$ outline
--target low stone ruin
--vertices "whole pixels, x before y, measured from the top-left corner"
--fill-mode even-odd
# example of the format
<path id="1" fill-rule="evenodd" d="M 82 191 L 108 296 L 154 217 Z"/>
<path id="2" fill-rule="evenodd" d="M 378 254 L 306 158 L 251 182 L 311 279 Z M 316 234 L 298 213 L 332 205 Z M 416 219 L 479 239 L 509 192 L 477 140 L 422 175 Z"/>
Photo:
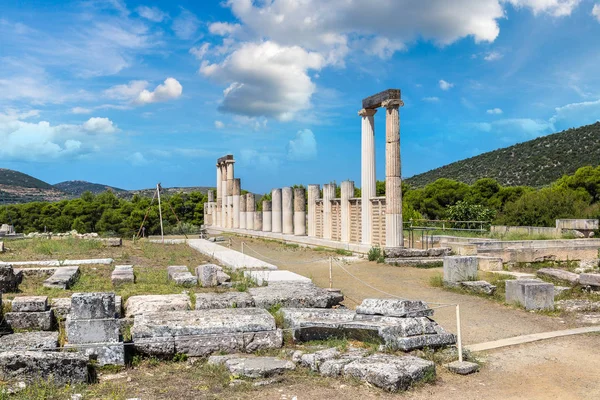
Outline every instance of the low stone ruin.
<path id="1" fill-rule="evenodd" d="M 7 264 L 5 265 L 0 265 L 0 292 L 4 293 L 7 292 L 16 292 L 21 281 L 22 277 L 22 273 L 16 273 L 11 264 Z"/>
<path id="2" fill-rule="evenodd" d="M 93 371 L 86 356 L 78 353 L 70 352 L 15 351 L 5 351 L 0 353 L 0 380 L 15 380 L 31 382 L 38 380 L 51 380 L 58 385 L 83 383 L 88 382 L 93 375 Z"/>
<path id="3" fill-rule="evenodd" d="M 493 295 L 496 290 L 495 286 L 486 281 L 478 280 L 478 272 L 480 261 L 480 257 L 474 256 L 449 256 L 444 258 L 443 265 L 443 277 L 444 285 L 451 287 L 460 288 L 476 293 L 487 295 Z"/>
<path id="4" fill-rule="evenodd" d="M 129 283 L 135 283 L 135 277 L 133 267 L 133 265 L 116 265 L 111 275 L 111 281 L 113 286 L 118 286 L 122 284 Z"/>
<path id="5" fill-rule="evenodd" d="M 505 282 L 506 288 L 506 303 L 515 303 L 523 307 L 527 310 L 554 310 L 554 285 L 540 280 L 520 279 L 515 280 L 508 280 Z"/>
<path id="6" fill-rule="evenodd" d="M 231 286 L 227 284 L 231 281 L 231 277 L 223 271 L 223 268 L 217 265 L 213 264 L 204 264 L 195 268 L 198 284 L 204 287 L 227 286 Z"/>
<path id="7" fill-rule="evenodd" d="M 191 309 L 190 296 L 183 294 L 174 294 L 170 295 L 144 295 L 132 296 L 128 298 L 125 307 L 126 309 L 125 316 L 129 318 L 144 314 L 155 313 L 160 313 L 174 311 L 186 311 Z"/>
<path id="8" fill-rule="evenodd" d="M 197 285 L 198 278 L 190 273 L 187 266 L 170 266 L 167 268 L 168 280 L 172 281 L 179 285 L 189 287 Z"/>
<path id="9" fill-rule="evenodd" d="M 68 267 L 61 267 L 56 269 L 52 276 L 44 281 L 44 287 L 62 289 L 66 290 L 70 288 L 76 281 L 79 278 L 80 272 L 79 266 L 70 266 Z"/>
<path id="10" fill-rule="evenodd" d="M 11 304 L 11 312 L 7 312 L 4 316 L 7 322 L 13 330 L 32 330 L 49 331 L 54 329 L 55 325 L 54 315 L 48 305 L 48 300 L 47 296 L 21 296 L 14 298 Z"/>

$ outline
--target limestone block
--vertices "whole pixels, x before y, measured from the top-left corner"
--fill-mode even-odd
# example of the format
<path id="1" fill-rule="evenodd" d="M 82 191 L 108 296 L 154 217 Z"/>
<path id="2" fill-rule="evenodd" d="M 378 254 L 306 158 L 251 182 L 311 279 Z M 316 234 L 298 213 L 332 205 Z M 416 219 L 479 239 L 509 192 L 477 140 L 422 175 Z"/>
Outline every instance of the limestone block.
<path id="1" fill-rule="evenodd" d="M 186 266 L 168 266 L 167 269 L 168 280 L 172 282 L 174 274 L 179 273 L 189 272 L 188 267 Z"/>
<path id="2" fill-rule="evenodd" d="M 416 317 L 429 316 L 433 315 L 433 310 L 429 309 L 426 303 L 422 301 L 387 299 L 364 299 L 362 303 L 357 307 L 356 312 L 358 314 L 379 315 L 399 317 Z"/>
<path id="3" fill-rule="evenodd" d="M 37 350 L 52 351 L 57 351 L 59 346 L 58 339 L 59 331 L 53 331 L 45 332 L 39 331 L 34 332 L 28 332 L 16 333 L 3 336 L 0 337 L 0 347 L 1 351 L 33 351 Z"/>
<path id="4" fill-rule="evenodd" d="M 222 285 L 224 283 L 229 282 L 231 281 L 231 277 L 227 274 L 221 270 L 218 270 L 217 273 L 217 281 L 219 285 Z"/>
<path id="5" fill-rule="evenodd" d="M 11 305 L 11 312 L 42 312 L 48 310 L 48 296 L 18 296 L 13 299 Z"/>
<path id="6" fill-rule="evenodd" d="M 466 375 L 471 374 L 479 370 L 479 365 L 475 363 L 466 361 L 455 361 L 444 365 L 448 370 L 454 373 L 461 375 Z"/>
<path id="7" fill-rule="evenodd" d="M 53 275 L 49 278 L 44 281 L 44 287 L 64 289 L 69 289 L 74 283 L 78 279 L 80 271 L 78 266 L 71 266 L 69 267 L 63 267 L 57 268 Z"/>
<path id="8" fill-rule="evenodd" d="M 31 382 L 41 379 L 45 381 L 50 379 L 58 385 L 84 383 L 88 381 L 91 371 L 88 366 L 88 358 L 81 354 L 69 352 L 50 352 L 28 351 L 21 352 L 7 351 L 5 352 L 0 352 L 0 379 L 5 381 L 10 380 L 20 380 Z"/>
<path id="9" fill-rule="evenodd" d="M 343 295 L 320 288 L 311 283 L 295 282 L 274 282 L 265 287 L 250 288 L 249 292 L 254 299 L 256 307 L 265 308 L 269 308 L 278 304 L 284 307 L 293 308 L 302 308 L 306 307 L 313 308 L 330 308 L 342 302 L 343 300 Z"/>
<path id="10" fill-rule="evenodd" d="M 345 366 L 350 363 L 354 361 L 364 357 L 368 355 L 368 352 L 364 349 L 357 349 L 351 348 L 348 352 L 340 355 L 340 357 L 326 360 L 321 363 L 319 367 L 319 371 L 322 376 L 331 377 L 337 377 L 343 374 Z"/>
<path id="11" fill-rule="evenodd" d="M 224 293 L 197 293 L 195 306 L 196 310 L 205 309 L 239 308 L 245 308 L 254 307 L 254 299 L 246 292 L 228 292 Z"/>
<path id="12" fill-rule="evenodd" d="M 17 291 L 20 280 L 19 275 L 14 272 L 12 265 L 5 264 L 7 265 L 0 265 L 0 292 L 4 293 L 9 292 L 13 292 Z"/>
<path id="13" fill-rule="evenodd" d="M 458 284 L 463 288 L 475 293 L 478 293 L 488 295 L 493 295 L 498 287 L 495 286 L 486 281 L 463 281 Z"/>
<path id="14" fill-rule="evenodd" d="M 311 279 L 295 273 L 290 271 L 282 270 L 268 270 L 266 271 L 244 271 L 244 275 L 252 279 L 259 285 L 269 284 L 277 282 L 293 282 L 312 283 Z"/>
<path id="15" fill-rule="evenodd" d="M 380 354 L 376 354 L 371 356 L 356 360 L 344 366 L 344 375 L 356 378 L 365 381 L 374 386 L 393 392 L 400 390 L 406 390 L 412 385 L 426 378 L 430 378 L 435 376 L 435 363 L 412 356 L 397 356 Z"/>
<path id="16" fill-rule="evenodd" d="M 218 270 L 218 266 L 211 264 L 204 264 L 196 267 L 196 274 L 198 278 L 199 283 L 204 287 L 213 287 L 218 285 L 217 274 Z"/>
<path id="17" fill-rule="evenodd" d="M 71 298 L 55 298 L 50 301 L 51 307 L 55 314 L 55 316 L 64 319 L 70 313 L 71 305 Z"/>
<path id="18" fill-rule="evenodd" d="M 196 286 L 198 282 L 198 278 L 190 273 L 191 272 L 187 271 L 185 272 L 181 272 L 173 274 L 173 280 L 175 284 L 182 286 L 189 287 Z"/>
<path id="19" fill-rule="evenodd" d="M 119 342 L 119 325 L 117 320 L 113 318 L 109 319 L 100 319 L 76 320 L 71 318 L 72 314 L 66 319 L 65 326 L 67 335 L 67 339 L 70 344 L 103 343 Z"/>
<path id="20" fill-rule="evenodd" d="M 208 364 L 223 365 L 229 370 L 232 375 L 250 378 L 265 378 L 281 374 L 288 370 L 294 370 L 295 366 L 293 362 L 273 357 L 251 357 L 229 356 L 211 356 L 208 360 Z"/>
<path id="21" fill-rule="evenodd" d="M 541 278 L 547 278 L 566 282 L 572 285 L 575 285 L 579 283 L 580 278 L 579 274 L 578 274 L 564 270 L 551 268 L 543 268 L 536 272 L 537 276 Z"/>
<path id="22" fill-rule="evenodd" d="M 111 275 L 111 281 L 114 286 L 117 286 L 121 284 L 130 283 L 135 283 L 135 277 L 132 265 L 116 265 Z"/>
<path id="23" fill-rule="evenodd" d="M 503 271 L 503 263 L 502 258 L 498 257 L 494 257 L 478 256 L 478 269 L 482 271 Z"/>
<path id="24" fill-rule="evenodd" d="M 4 246 L 4 242 L 2 241 L 0 241 L 0 253 L 3 253 L 5 250 Z"/>
<path id="25" fill-rule="evenodd" d="M 452 242 L 447 244 L 451 249 L 454 254 L 458 256 L 472 256 L 477 255 L 477 244 L 467 243 Z"/>
<path id="26" fill-rule="evenodd" d="M 156 313 L 172 311 L 182 311 L 191 309 L 191 305 L 189 296 L 184 294 L 174 294 L 170 295 L 147 295 L 133 296 L 129 297 L 126 303 L 126 311 L 125 316 L 128 317 L 149 313 Z"/>
<path id="27" fill-rule="evenodd" d="M 326 361 L 332 360 L 340 357 L 341 355 L 340 351 L 336 348 L 328 348 L 330 349 L 321 350 L 311 353 L 305 354 L 301 356 L 300 361 L 301 365 L 309 368 L 313 371 L 319 371 L 321 365 Z"/>
<path id="28" fill-rule="evenodd" d="M 105 244 L 109 247 L 118 247 L 122 246 L 122 239 L 120 238 L 109 238 L 103 240 Z"/>
<path id="29" fill-rule="evenodd" d="M 443 261 L 443 277 L 444 281 L 453 283 L 471 280 L 475 280 L 477 278 L 478 260 L 476 256 L 446 256 Z"/>
<path id="30" fill-rule="evenodd" d="M 115 294 L 111 292 L 98 292 L 94 293 L 74 293 L 71 298 L 70 320 L 101 319 L 114 318 L 116 313 L 115 302 Z"/>
<path id="31" fill-rule="evenodd" d="M 49 331 L 53 329 L 54 325 L 54 320 L 52 311 L 46 311 L 44 312 L 13 312 L 5 313 L 4 317 L 9 325 L 14 329 L 19 330 L 36 330 Z"/>
<path id="32" fill-rule="evenodd" d="M 582 286 L 590 286 L 594 288 L 600 288 L 600 274 L 586 273 L 584 273 L 580 275 L 580 279 L 579 281 Z"/>
<path id="33" fill-rule="evenodd" d="M 83 354 L 91 360 L 94 360 L 98 366 L 113 365 L 125 365 L 125 347 L 123 343 L 102 343 L 91 345 L 86 343 L 83 347 L 76 344 L 69 343 L 65 345 L 65 349 L 76 351 Z"/>
<path id="34" fill-rule="evenodd" d="M 554 285 L 537 280 L 506 280 L 506 303 L 516 303 L 524 307 L 528 310 L 550 310 L 554 309 Z"/>

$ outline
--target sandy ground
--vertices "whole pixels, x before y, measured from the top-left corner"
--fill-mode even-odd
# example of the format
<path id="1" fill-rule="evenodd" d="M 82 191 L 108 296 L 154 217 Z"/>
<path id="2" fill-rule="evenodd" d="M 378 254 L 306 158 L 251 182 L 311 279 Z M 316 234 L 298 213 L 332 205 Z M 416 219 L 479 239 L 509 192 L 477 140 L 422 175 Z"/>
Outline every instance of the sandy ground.
<path id="1" fill-rule="evenodd" d="M 479 353 L 485 364 L 480 372 L 469 377 L 455 376 L 438 368 L 438 383 L 394 396 L 371 390 L 364 391 L 345 386 L 317 387 L 312 388 L 300 382 L 299 387 L 265 388 L 260 397 L 267 399 L 312 399 L 343 398 L 352 399 L 402 397 L 418 399 L 582 399 L 600 398 L 600 335 L 590 334 L 555 339 Z M 427 269 L 396 267 L 355 259 L 343 264 L 344 268 L 361 280 L 378 289 L 405 298 L 427 300 L 434 308 L 436 303 L 460 303 L 464 344 L 473 344 L 527 334 L 565 329 L 576 326 L 574 322 L 557 317 L 533 313 L 508 307 L 493 301 L 473 296 L 464 295 L 429 286 L 429 277 L 441 273 L 441 268 Z M 246 238 L 232 237 L 232 248 L 241 250 L 241 241 L 245 242 L 246 253 L 312 279 L 318 286 L 329 287 L 329 264 L 327 260 L 310 263 L 305 262 L 325 258 L 334 253 L 282 246 L 278 243 Z M 366 297 L 389 297 L 367 286 L 348 274 L 333 263 L 333 286 L 342 289 L 346 297 L 345 304 L 352 309 Z M 455 307 L 437 309 L 434 318 L 446 329 L 455 332 L 456 324 Z"/>

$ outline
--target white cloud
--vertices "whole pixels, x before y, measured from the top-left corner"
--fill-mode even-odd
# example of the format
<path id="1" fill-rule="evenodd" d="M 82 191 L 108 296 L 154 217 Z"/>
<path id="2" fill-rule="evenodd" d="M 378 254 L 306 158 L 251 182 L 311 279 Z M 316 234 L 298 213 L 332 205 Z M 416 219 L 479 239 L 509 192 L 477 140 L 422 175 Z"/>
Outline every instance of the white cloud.
<path id="1" fill-rule="evenodd" d="M 100 133 L 113 133 L 117 130 L 112 121 L 107 118 L 92 117 L 82 125 L 83 129 L 89 132 Z"/>
<path id="2" fill-rule="evenodd" d="M 74 107 L 70 109 L 73 114 L 88 114 L 92 112 L 93 111 L 88 108 L 80 107 Z"/>
<path id="3" fill-rule="evenodd" d="M 501 0 L 511 4 L 517 8 L 526 7 L 530 8 L 534 14 L 545 13 L 549 14 L 555 17 L 569 16 L 576 7 L 580 4 L 581 0 Z"/>
<path id="4" fill-rule="evenodd" d="M 246 168 L 259 169 L 264 172 L 269 173 L 276 173 L 279 167 L 280 163 L 278 157 L 263 150 L 259 151 L 252 149 L 245 148 L 240 150 L 240 163 Z"/>
<path id="5" fill-rule="evenodd" d="M 592 14 L 600 23 L 600 4 L 595 4 L 592 10 Z"/>
<path id="6" fill-rule="evenodd" d="M 190 54 L 194 55 L 199 61 L 203 60 L 205 56 L 208 52 L 210 47 L 210 43 L 205 43 L 198 47 L 194 47 L 189 50 Z"/>
<path id="7" fill-rule="evenodd" d="M 131 81 L 129 83 L 111 87 L 103 92 L 106 97 L 113 99 L 129 102 L 132 104 L 139 105 L 166 101 L 180 97 L 182 93 L 182 85 L 175 79 L 170 77 L 165 80 L 163 84 L 158 85 L 152 92 L 147 89 L 149 82 L 141 80 Z"/>
<path id="8" fill-rule="evenodd" d="M 218 120 L 214 122 L 214 124 L 217 129 L 221 129 L 224 128 L 225 124 L 221 121 L 218 121 Z"/>
<path id="9" fill-rule="evenodd" d="M 505 119 L 499 120 L 489 123 L 478 123 L 472 124 L 475 128 L 485 132 L 493 132 L 497 134 L 510 135 L 510 136 L 521 135 L 528 137 L 526 138 L 535 137 L 554 132 L 555 129 L 553 124 L 548 121 L 525 118 L 514 118 L 512 119 Z"/>
<path id="10" fill-rule="evenodd" d="M 118 85 L 112 87 L 107 89 L 103 92 L 105 96 L 112 99 L 123 100 L 131 100 L 137 97 L 147 87 L 149 83 L 144 80 L 134 80 L 126 84 Z"/>
<path id="11" fill-rule="evenodd" d="M 162 22 L 168 15 L 156 7 L 139 6 L 136 10 L 140 16 L 153 22 Z"/>
<path id="12" fill-rule="evenodd" d="M 555 113 L 550 120 L 551 123 L 560 126 L 561 129 L 594 123 L 600 120 L 600 98 L 599 100 L 568 104 L 564 106 L 558 107 L 555 109 Z"/>
<path id="13" fill-rule="evenodd" d="M 225 22 L 217 22 L 209 25 L 209 32 L 216 35 L 223 36 L 228 36 L 233 34 L 237 32 L 241 29 L 241 25 L 237 24 L 233 24 Z"/>
<path id="14" fill-rule="evenodd" d="M 423 98 L 423 102 L 424 101 L 432 103 L 436 103 L 440 101 L 441 100 L 437 97 L 433 96 L 434 97 L 427 97 Z"/>
<path id="15" fill-rule="evenodd" d="M 148 162 L 144 156 L 141 152 L 135 152 L 126 157 L 126 159 L 134 166 L 142 166 L 147 164 Z"/>
<path id="16" fill-rule="evenodd" d="M 503 110 L 499 108 L 492 108 L 494 109 L 489 109 L 487 110 L 487 114 L 495 115 L 499 115 L 503 113 Z"/>
<path id="17" fill-rule="evenodd" d="M 493 51 L 484 56 L 484 60 L 489 61 L 496 61 L 503 58 L 503 54 L 500 53 L 496 51 Z"/>
<path id="18" fill-rule="evenodd" d="M 315 137 L 313 133 L 310 129 L 305 129 L 297 132 L 295 138 L 289 141 L 288 148 L 288 158 L 291 160 L 307 160 L 314 159 L 317 154 L 317 143 Z"/>
<path id="19" fill-rule="evenodd" d="M 192 38 L 198 29 L 199 22 L 195 15 L 187 10 L 183 9 L 182 10 L 178 17 L 173 20 L 172 28 L 176 35 L 181 39 L 188 40 Z"/>
<path id="20" fill-rule="evenodd" d="M 454 84 L 446 81 L 442 79 L 442 80 L 439 81 L 439 86 L 443 91 L 447 91 L 453 87 L 454 87 Z"/>
<path id="21" fill-rule="evenodd" d="M 220 109 L 225 112 L 253 117 L 258 116 L 272 117 L 282 120 L 292 119 L 296 113 L 310 107 L 310 99 L 315 90 L 315 86 L 308 74 L 308 70 L 320 70 L 325 64 L 325 60 L 320 54 L 307 51 L 298 46 L 286 47 L 269 41 L 258 44 L 252 43 L 244 43 L 222 62 L 212 64 L 204 61 L 199 72 L 206 77 L 228 85 L 224 92 L 224 97 Z"/>

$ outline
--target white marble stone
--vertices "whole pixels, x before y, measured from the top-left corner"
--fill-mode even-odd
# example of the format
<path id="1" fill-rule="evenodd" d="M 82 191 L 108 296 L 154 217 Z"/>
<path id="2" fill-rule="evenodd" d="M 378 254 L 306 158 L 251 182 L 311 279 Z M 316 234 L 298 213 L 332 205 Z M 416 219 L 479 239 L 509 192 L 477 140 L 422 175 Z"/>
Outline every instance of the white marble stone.
<path id="1" fill-rule="evenodd" d="M 293 189 L 290 187 L 283 187 L 282 190 L 282 234 L 294 234 L 293 221 Z"/>

